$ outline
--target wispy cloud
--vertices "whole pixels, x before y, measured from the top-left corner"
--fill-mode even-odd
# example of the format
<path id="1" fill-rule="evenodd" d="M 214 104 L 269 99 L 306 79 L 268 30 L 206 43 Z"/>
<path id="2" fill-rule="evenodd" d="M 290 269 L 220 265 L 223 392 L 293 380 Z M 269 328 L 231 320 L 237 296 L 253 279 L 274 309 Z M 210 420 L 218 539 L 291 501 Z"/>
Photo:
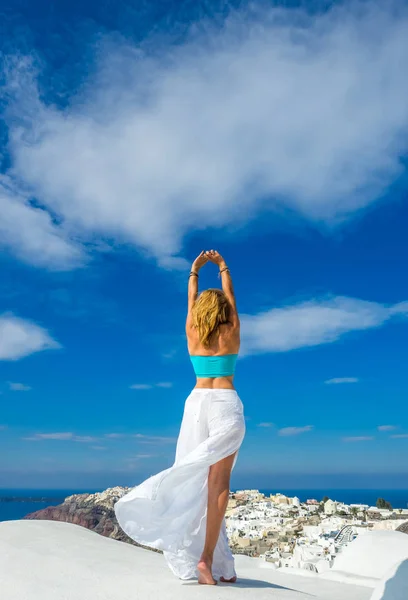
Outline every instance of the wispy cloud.
<path id="1" fill-rule="evenodd" d="M 146 454 L 140 453 L 142 454 L 137 454 L 131 457 L 129 457 L 129 460 L 135 460 L 151 458 L 157 456 L 154 454 Z"/>
<path id="2" fill-rule="evenodd" d="M 103 435 L 109 439 L 120 439 L 125 437 L 126 435 L 127 434 L 119 433 L 107 433 Z"/>
<path id="3" fill-rule="evenodd" d="M 29 391 L 32 389 L 31 386 L 26 385 L 26 384 L 14 382 L 10 382 L 8 383 L 10 391 Z"/>
<path id="4" fill-rule="evenodd" d="M 393 438 L 398 439 L 408 438 L 408 433 L 404 433 L 402 434 L 394 434 L 389 437 Z"/>
<path id="5" fill-rule="evenodd" d="M 344 437 L 342 438 L 344 442 L 361 442 L 374 440 L 374 436 L 347 436 L 349 437 Z"/>
<path id="6" fill-rule="evenodd" d="M 8 428 L 7 427 L 6 425 L 5 425 L 0 425 L 0 431 L 2 431 Z"/>
<path id="7" fill-rule="evenodd" d="M 269 428 L 269 427 L 273 427 L 274 425 L 274 423 L 270 422 L 262 422 L 258 424 L 258 427 Z"/>
<path id="8" fill-rule="evenodd" d="M 161 382 L 153 384 L 144 383 L 132 384 L 129 389 L 140 390 L 147 390 L 151 389 L 155 387 L 162 388 L 171 388 L 173 384 L 170 382 Z"/>
<path id="9" fill-rule="evenodd" d="M 99 438 L 98 437 L 90 436 L 85 436 L 75 435 L 74 437 L 73 435 L 72 441 L 84 443 L 88 443 L 98 441 Z"/>
<path id="10" fill-rule="evenodd" d="M 49 440 L 72 440 L 74 434 L 71 432 L 57 432 L 55 433 L 36 433 L 31 436 L 26 437 L 22 439 L 34 441 Z"/>
<path id="11" fill-rule="evenodd" d="M 0 360 L 17 360 L 36 352 L 42 351 L 48 349 L 55 349 L 61 347 L 59 343 L 53 339 L 45 329 L 38 325 L 30 321 L 19 318 L 11 314 L 4 314 L 0 316 Z"/>
<path id="12" fill-rule="evenodd" d="M 150 384 L 145 384 L 139 383 L 141 384 L 133 384 L 129 386 L 131 388 L 129 389 L 140 390 L 147 390 L 152 388 L 153 386 Z"/>
<path id="13" fill-rule="evenodd" d="M 48 440 L 69 441 L 85 443 L 89 443 L 98 441 L 98 438 L 93 436 L 85 436 L 77 435 L 72 432 L 57 432 L 55 433 L 36 433 L 31 436 L 24 437 L 23 439 L 29 441 L 41 441 Z"/>
<path id="14" fill-rule="evenodd" d="M 141 453 L 125 458 L 124 461 L 124 466 L 119 470 L 127 471 L 137 469 L 140 467 L 140 463 L 144 461 L 148 460 L 157 456 L 156 454 Z"/>
<path id="15" fill-rule="evenodd" d="M 177 349 L 173 349 L 167 352 L 162 353 L 162 358 L 167 359 L 165 360 L 169 360 L 173 358 L 174 358 L 177 353 Z"/>
<path id="16" fill-rule="evenodd" d="M 97 451 L 101 451 L 106 450 L 106 447 L 105 446 L 101 446 L 95 445 L 96 446 L 91 446 L 90 448 L 95 450 Z"/>
<path id="17" fill-rule="evenodd" d="M 393 431 L 393 430 L 397 429 L 397 426 L 393 425 L 380 425 L 377 427 L 378 431 L 385 432 Z"/>
<path id="18" fill-rule="evenodd" d="M 351 332 L 361 331 L 379 327 L 392 318 L 408 318 L 408 303 L 404 302 L 390 306 L 353 298 L 337 296 L 332 298 L 319 300 L 315 299 L 297 304 L 276 308 L 254 315 L 241 315 L 242 349 L 241 354 L 251 354 L 273 352 L 281 352 L 333 342 Z"/>
<path id="19" fill-rule="evenodd" d="M 333 378 L 325 381 L 325 384 L 333 385 L 339 384 L 354 383 L 358 383 L 359 379 L 355 377 L 344 377 L 340 378 Z"/>
<path id="20" fill-rule="evenodd" d="M 287 427 L 279 429 L 278 434 L 281 436 L 294 436 L 299 435 L 303 433 L 308 432 L 313 430 L 314 426 L 310 425 L 306 425 L 308 426 L 296 427 Z"/>
<path id="21" fill-rule="evenodd" d="M 177 438 L 173 437 L 159 436 L 146 435 L 138 433 L 134 435 L 134 439 L 135 438 L 141 443 L 149 444 L 153 444 L 155 443 L 160 444 L 173 443 L 177 441 Z"/>
<path id="22" fill-rule="evenodd" d="M 269 6 L 247 8 L 232 14 L 220 27 L 197 27 L 187 43 L 161 47 L 156 43 L 154 55 L 113 38 L 98 43 L 99 69 L 67 106 L 59 109 L 43 100 L 47 93 L 37 90 L 36 73 L 26 58 L 8 70 L 6 123 L 9 128 L 9 150 L 13 160 L 9 176 L 3 176 L 0 191 L 0 238 L 21 260 L 53 268 L 71 268 L 84 259 L 88 242 L 109 237 L 147 248 L 165 267 L 178 266 L 183 235 L 198 223 L 201 228 L 242 222 L 242 214 L 251 216 L 281 205 L 319 224 L 337 222 L 376 201 L 405 168 L 399 157 L 406 153 L 408 81 L 404 70 L 408 44 L 408 12 L 403 3 L 373 2 L 336 5 L 320 13 Z M 30 203 L 31 197 L 39 198 L 41 210 Z M 177 198 L 178 210 L 174 211 L 173 198 Z"/>

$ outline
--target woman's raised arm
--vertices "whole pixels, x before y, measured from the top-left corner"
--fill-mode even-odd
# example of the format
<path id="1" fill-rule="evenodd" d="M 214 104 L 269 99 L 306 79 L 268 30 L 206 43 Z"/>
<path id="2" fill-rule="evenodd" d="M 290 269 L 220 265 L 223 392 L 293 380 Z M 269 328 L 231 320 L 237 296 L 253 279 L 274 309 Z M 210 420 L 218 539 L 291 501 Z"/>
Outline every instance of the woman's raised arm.
<path id="1" fill-rule="evenodd" d="M 220 270 L 220 274 L 221 278 L 223 291 L 230 305 L 231 311 L 230 317 L 233 325 L 238 327 L 239 323 L 239 319 L 231 275 L 225 260 L 217 251 L 211 250 L 206 252 L 206 255 L 210 261 L 218 265 Z"/>
<path id="2" fill-rule="evenodd" d="M 194 304 L 198 294 L 198 273 L 201 267 L 209 261 L 208 257 L 206 255 L 205 251 L 202 251 L 198 257 L 193 261 L 188 281 L 188 306 L 186 324 L 186 329 L 192 326 L 192 308 Z"/>

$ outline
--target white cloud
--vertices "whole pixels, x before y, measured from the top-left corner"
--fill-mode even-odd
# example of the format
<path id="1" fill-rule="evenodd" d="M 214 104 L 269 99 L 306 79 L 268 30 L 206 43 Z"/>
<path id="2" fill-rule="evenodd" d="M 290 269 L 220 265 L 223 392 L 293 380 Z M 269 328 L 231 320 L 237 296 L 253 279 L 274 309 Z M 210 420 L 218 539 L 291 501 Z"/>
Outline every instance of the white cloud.
<path id="1" fill-rule="evenodd" d="M 406 434 L 394 434 L 390 436 L 391 438 L 398 439 L 408 438 L 408 433 L 404 433 Z"/>
<path id="2" fill-rule="evenodd" d="M 369 2 L 335 6 L 321 14 L 309 15 L 305 10 L 266 7 L 238 13 L 220 28 L 198 27 L 202 33 L 186 43 L 155 50 L 155 56 L 109 39 L 97 47 L 102 60 L 97 75 L 61 110 L 43 103 L 29 61 L 22 61 L 8 71 L 6 122 L 8 126 L 13 178 L 3 182 L 0 237 L 23 261 L 68 269 L 81 261 L 81 243 L 109 239 L 131 243 L 157 257 L 166 268 L 180 267 L 183 234 L 193 229 L 244 223 L 262 211 L 283 207 L 318 223 L 333 224 L 377 200 L 405 169 L 399 158 L 407 152 L 408 84 L 405 68 L 408 45 L 408 9 L 393 2 Z M 42 210 L 29 204 L 31 196 L 40 199 Z"/>
<path id="3" fill-rule="evenodd" d="M 378 431 L 385 432 L 392 431 L 398 428 L 396 427 L 398 426 L 393 425 L 381 425 L 377 427 Z"/>
<path id="4" fill-rule="evenodd" d="M 67 238 L 62 229 L 53 223 L 50 215 L 46 210 L 30 205 L 30 196 L 22 191 L 17 192 L 11 179 L 0 174 L 0 212 L 2 216 L 0 223 L 0 246 L 10 248 L 19 259 L 40 267 L 47 267 L 51 269 L 69 269 L 77 266 L 84 261 L 83 252 L 79 244 Z"/>
<path id="5" fill-rule="evenodd" d="M 130 389 L 139 390 L 144 390 L 151 389 L 153 386 L 150 384 L 132 384 L 130 387 Z"/>
<path id="6" fill-rule="evenodd" d="M 23 439 L 33 441 L 50 440 L 72 440 L 74 434 L 71 432 L 58 432 L 54 433 L 36 433 L 33 435 Z"/>
<path id="7" fill-rule="evenodd" d="M 28 391 L 32 389 L 31 387 L 22 383 L 13 382 L 9 382 L 9 389 L 12 391 Z"/>
<path id="8" fill-rule="evenodd" d="M 74 437 L 73 435 L 72 441 L 84 443 L 88 443 L 98 441 L 98 438 L 93 436 L 81 436 L 75 435 Z"/>
<path id="9" fill-rule="evenodd" d="M 273 352 L 281 352 L 333 342 L 349 332 L 365 330 L 381 326 L 388 320 L 395 317 L 408 317 L 408 310 L 404 303 L 397 304 L 390 307 L 377 303 L 351 298 L 338 296 L 329 299 L 311 300 L 298 304 L 275 308 L 257 315 L 241 315 L 242 346 L 241 354 L 251 354 Z"/>
<path id="10" fill-rule="evenodd" d="M 121 470 L 127 471 L 137 469 L 140 465 L 140 461 L 146 460 L 154 457 L 158 455 L 155 454 L 138 454 L 133 456 L 125 458 L 124 463 L 125 461 L 125 465 Z"/>
<path id="11" fill-rule="evenodd" d="M 39 432 L 23 438 L 25 441 L 42 441 L 47 440 L 66 441 L 84 443 L 94 443 L 93 449 L 106 449 L 106 447 L 98 444 L 98 442 L 105 442 L 110 439 L 119 439 L 127 437 L 127 434 L 113 433 L 107 433 L 103 435 L 103 438 L 89 435 L 78 435 L 73 432 L 57 432 L 45 433 Z M 130 435 L 142 444 L 155 444 L 159 445 L 177 442 L 177 438 L 173 437 L 148 435 L 138 433 Z"/>
<path id="12" fill-rule="evenodd" d="M 263 427 L 265 428 L 272 427 L 275 425 L 271 422 L 262 422 L 258 424 L 258 427 Z"/>
<path id="13" fill-rule="evenodd" d="M 310 425 L 306 425 L 308 426 L 298 427 L 289 427 L 281 428 L 277 433 L 281 436 L 293 436 L 308 432 L 313 430 L 314 426 Z"/>
<path id="14" fill-rule="evenodd" d="M 10 314 L 4 314 L 0 316 L 0 360 L 16 360 L 42 350 L 61 348 L 60 344 L 53 339 L 45 329 L 30 321 L 16 317 Z"/>
<path id="15" fill-rule="evenodd" d="M 134 436 L 140 443 L 149 444 L 160 444 L 173 443 L 177 441 L 177 438 L 173 437 L 160 436 L 148 435 L 137 433 L 139 434 L 134 434 Z"/>
<path id="16" fill-rule="evenodd" d="M 163 359 L 169 360 L 173 358 L 174 358 L 177 353 L 177 349 L 173 349 L 171 350 L 163 353 L 162 356 Z"/>
<path id="17" fill-rule="evenodd" d="M 333 385 L 339 384 L 352 383 L 356 383 L 360 380 L 359 379 L 354 377 L 344 377 L 340 378 L 333 378 L 325 381 L 325 384 Z"/>
<path id="18" fill-rule="evenodd" d="M 24 440 L 31 441 L 57 440 L 60 441 L 70 441 L 86 443 L 94 442 L 98 441 L 98 437 L 88 436 L 83 436 L 77 435 L 72 432 L 57 432 L 55 433 L 36 433 L 31 436 L 25 437 Z"/>
<path id="19" fill-rule="evenodd" d="M 128 460 L 136 460 L 149 458 L 157 456 L 154 454 L 138 454 L 136 455 L 131 457 L 130 456 Z"/>
<path id="20" fill-rule="evenodd" d="M 171 383 L 173 382 L 158 382 L 160 383 L 152 384 L 141 383 L 139 384 L 132 384 L 129 389 L 142 390 L 146 390 L 154 388 L 152 387 L 167 388 L 171 388 L 173 384 Z"/>
<path id="21" fill-rule="evenodd" d="M 373 436 L 347 436 L 349 437 L 344 437 L 342 438 L 344 442 L 359 442 L 375 440 Z"/>

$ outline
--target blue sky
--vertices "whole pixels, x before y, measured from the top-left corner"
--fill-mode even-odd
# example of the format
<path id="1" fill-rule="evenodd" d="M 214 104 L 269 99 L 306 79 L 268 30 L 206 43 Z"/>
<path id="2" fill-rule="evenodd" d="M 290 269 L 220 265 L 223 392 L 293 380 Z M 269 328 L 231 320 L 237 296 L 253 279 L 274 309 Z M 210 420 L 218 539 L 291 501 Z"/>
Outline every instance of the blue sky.
<path id="1" fill-rule="evenodd" d="M 184 340 L 188 264 L 202 249 L 216 248 L 225 256 L 232 273 L 242 321 L 242 350 L 235 382 L 246 409 L 247 433 L 231 484 L 263 488 L 408 487 L 407 335 L 408 331 L 407 232 L 407 82 L 402 69 L 408 53 L 406 3 L 347 4 L 324 11 L 323 5 L 253 4 L 215 2 L 185 3 L 103 3 L 0 3 L 8 22 L 3 42 L 0 200 L 0 487 L 100 489 L 112 485 L 131 485 L 172 464 L 184 400 L 195 383 Z M 200 288 L 220 285 L 213 264 L 202 270 Z"/>

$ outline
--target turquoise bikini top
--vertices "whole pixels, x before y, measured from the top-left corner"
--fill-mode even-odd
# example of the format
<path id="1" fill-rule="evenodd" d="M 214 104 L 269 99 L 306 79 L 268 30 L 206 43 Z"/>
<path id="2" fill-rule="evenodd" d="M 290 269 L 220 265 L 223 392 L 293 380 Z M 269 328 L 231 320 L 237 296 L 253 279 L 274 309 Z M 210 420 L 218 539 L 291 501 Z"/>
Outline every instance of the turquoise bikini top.
<path id="1" fill-rule="evenodd" d="M 210 356 L 194 355 L 190 355 L 190 357 L 196 376 L 203 378 L 210 378 L 230 376 L 234 374 L 236 362 L 238 354 L 225 354 L 227 355 Z"/>

